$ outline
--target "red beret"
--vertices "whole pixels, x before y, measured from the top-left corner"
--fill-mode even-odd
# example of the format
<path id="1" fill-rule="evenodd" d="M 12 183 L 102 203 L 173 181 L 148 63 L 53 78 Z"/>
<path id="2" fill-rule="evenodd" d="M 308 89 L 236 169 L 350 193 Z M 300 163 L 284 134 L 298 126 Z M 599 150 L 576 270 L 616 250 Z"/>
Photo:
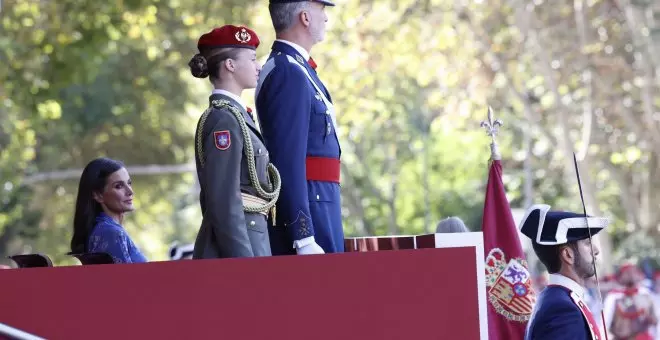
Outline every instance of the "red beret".
<path id="1" fill-rule="evenodd" d="M 252 30 L 243 26 L 226 25 L 215 29 L 201 36 L 198 42 L 198 49 L 200 50 L 208 48 L 221 48 L 226 47 L 243 48 L 256 49 L 260 42 L 256 33 Z"/>

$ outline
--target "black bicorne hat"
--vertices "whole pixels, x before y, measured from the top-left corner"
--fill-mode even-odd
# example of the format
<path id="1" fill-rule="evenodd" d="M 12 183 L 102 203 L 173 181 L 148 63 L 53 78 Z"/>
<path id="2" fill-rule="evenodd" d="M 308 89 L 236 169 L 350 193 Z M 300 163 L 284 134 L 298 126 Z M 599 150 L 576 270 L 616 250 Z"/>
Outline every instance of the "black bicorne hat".
<path id="1" fill-rule="evenodd" d="M 521 232 L 535 243 L 541 245 L 559 245 L 588 238 L 596 234 L 605 228 L 609 223 L 609 219 L 600 217 L 593 217 L 571 212 L 557 211 L 551 211 L 549 205 L 541 204 L 531 206 L 522 221 L 520 228 Z"/>

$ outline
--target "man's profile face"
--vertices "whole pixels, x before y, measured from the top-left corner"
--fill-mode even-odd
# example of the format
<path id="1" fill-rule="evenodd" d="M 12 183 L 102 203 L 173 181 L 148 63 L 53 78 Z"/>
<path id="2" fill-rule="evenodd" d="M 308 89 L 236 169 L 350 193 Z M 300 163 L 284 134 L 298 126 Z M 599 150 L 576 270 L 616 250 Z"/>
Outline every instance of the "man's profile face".
<path id="1" fill-rule="evenodd" d="M 595 260 L 599 253 L 599 247 L 595 241 L 593 247 L 593 251 L 594 257 L 591 252 L 592 246 L 592 241 L 588 239 L 584 239 L 576 242 L 576 245 L 574 249 L 575 257 L 575 261 L 573 265 L 575 272 L 581 277 L 585 279 L 595 276 Z"/>
<path id="2" fill-rule="evenodd" d="M 311 17 L 309 30 L 316 44 L 317 43 L 323 40 L 325 36 L 326 28 L 326 22 L 328 21 L 328 17 L 325 11 L 325 5 L 321 3 L 314 1 L 310 1 L 308 8 L 308 12 Z"/>

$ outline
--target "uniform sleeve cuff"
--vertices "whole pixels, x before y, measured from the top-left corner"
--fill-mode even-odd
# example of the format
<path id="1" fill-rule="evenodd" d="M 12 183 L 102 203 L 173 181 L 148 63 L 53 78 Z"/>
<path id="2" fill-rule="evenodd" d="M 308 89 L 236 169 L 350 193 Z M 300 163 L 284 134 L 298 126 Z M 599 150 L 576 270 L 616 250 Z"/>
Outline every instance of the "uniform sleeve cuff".
<path id="1" fill-rule="evenodd" d="M 301 210 L 298 212 L 294 221 L 285 225 L 288 230 L 290 235 L 293 240 L 302 240 L 309 237 L 314 236 L 314 229 L 312 223 L 312 219 Z"/>
<path id="2" fill-rule="evenodd" d="M 315 243 L 315 239 L 314 236 L 310 236 L 293 242 L 293 247 L 297 249 L 299 249 L 310 244 Z"/>

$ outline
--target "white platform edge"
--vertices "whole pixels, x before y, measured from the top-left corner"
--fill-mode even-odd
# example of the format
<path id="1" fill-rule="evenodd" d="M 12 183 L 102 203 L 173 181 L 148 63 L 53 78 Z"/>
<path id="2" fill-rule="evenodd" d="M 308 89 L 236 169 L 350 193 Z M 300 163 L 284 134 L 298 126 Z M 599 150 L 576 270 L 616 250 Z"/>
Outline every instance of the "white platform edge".
<path id="1" fill-rule="evenodd" d="M 480 336 L 481 340 L 488 340 L 488 326 L 487 303 L 485 272 L 485 262 L 483 232 L 470 232 L 468 233 L 447 233 L 435 234 L 435 240 L 436 248 L 474 247 L 476 253 L 477 283 L 478 302 L 479 312 Z"/>

